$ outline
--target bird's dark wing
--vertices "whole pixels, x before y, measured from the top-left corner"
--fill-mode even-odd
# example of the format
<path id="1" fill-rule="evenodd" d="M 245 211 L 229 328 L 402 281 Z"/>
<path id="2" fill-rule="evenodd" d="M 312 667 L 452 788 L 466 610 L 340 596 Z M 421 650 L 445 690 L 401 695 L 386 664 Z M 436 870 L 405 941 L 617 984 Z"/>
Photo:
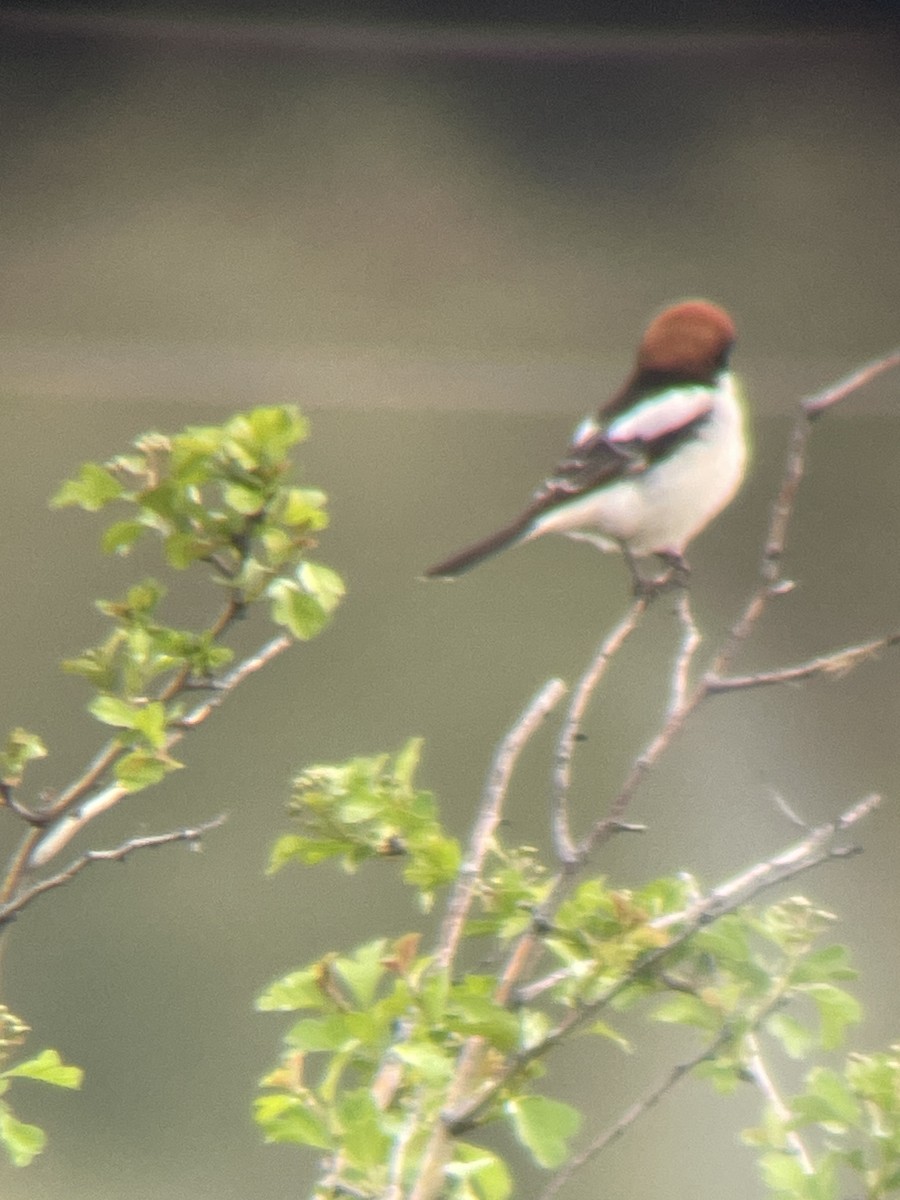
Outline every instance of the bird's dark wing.
<path id="1" fill-rule="evenodd" d="M 710 388 L 698 386 L 669 390 L 647 399 L 603 428 L 597 422 L 587 421 L 577 431 L 565 457 L 558 465 L 554 473 L 536 492 L 528 511 L 530 519 L 587 492 L 610 485 L 619 479 L 640 474 L 671 453 L 707 420 L 712 410 L 713 398 Z"/>
<path id="2" fill-rule="evenodd" d="M 691 436 L 711 413 L 713 395 L 707 386 L 671 388 L 643 399 L 603 427 L 595 420 L 586 421 L 576 433 L 564 459 L 559 463 L 554 473 L 535 493 L 530 505 L 509 525 L 425 571 L 427 577 L 454 578 L 488 557 L 526 538 L 536 520 L 545 513 L 590 491 L 613 484 L 616 480 L 641 474 Z"/>

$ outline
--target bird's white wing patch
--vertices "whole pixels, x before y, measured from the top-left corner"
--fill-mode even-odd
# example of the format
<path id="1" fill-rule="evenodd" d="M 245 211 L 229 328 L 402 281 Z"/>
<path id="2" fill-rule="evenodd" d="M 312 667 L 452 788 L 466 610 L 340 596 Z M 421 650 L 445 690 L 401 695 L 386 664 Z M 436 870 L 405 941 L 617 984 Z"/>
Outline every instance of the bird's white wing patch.
<path id="1" fill-rule="evenodd" d="M 588 416 L 581 422 L 572 435 L 571 444 L 572 449 L 578 448 L 590 441 L 598 434 L 602 432 L 602 427 L 593 416 Z"/>
<path id="2" fill-rule="evenodd" d="M 713 390 L 705 386 L 673 387 L 642 401 L 633 408 L 615 418 L 606 429 L 606 436 L 610 442 L 654 441 L 678 430 L 709 413 L 713 407 L 714 395 Z"/>

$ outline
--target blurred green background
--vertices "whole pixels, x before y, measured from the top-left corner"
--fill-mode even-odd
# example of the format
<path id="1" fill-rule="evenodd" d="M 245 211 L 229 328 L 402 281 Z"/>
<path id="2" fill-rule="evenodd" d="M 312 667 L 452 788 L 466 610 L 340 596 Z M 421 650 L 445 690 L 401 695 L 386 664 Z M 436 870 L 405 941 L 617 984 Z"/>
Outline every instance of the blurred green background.
<path id="1" fill-rule="evenodd" d="M 738 5 L 725 27 L 703 9 L 666 24 L 563 21 L 444 22 L 359 24 L 326 25 L 269 7 L 269 24 L 231 7 L 187 27 L 180 19 L 0 7 L 3 205 L 0 214 L 0 491 L 3 509 L 0 728 L 21 724 L 46 736 L 52 757 L 34 771 L 35 786 L 59 787 L 84 765 L 96 744 L 80 681 L 59 675 L 57 662 L 100 636 L 92 604 L 153 564 L 102 561 L 89 517 L 47 511 L 46 499 L 81 460 L 113 454 L 144 429 L 219 419 L 242 405 L 296 400 L 313 419 L 313 438 L 299 454 L 303 478 L 329 491 L 333 521 L 319 556 L 345 574 L 351 592 L 330 631 L 248 682 L 184 751 L 189 770 L 118 810 L 85 847 L 231 813 L 198 855 L 178 847 L 88 872 L 23 915 L 3 954 L 4 1001 L 88 1074 L 83 1093 L 54 1095 L 25 1081 L 13 1091 L 18 1116 L 47 1126 L 50 1148 L 26 1173 L 3 1168 L 2 1194 L 12 1200 L 292 1197 L 305 1194 L 315 1163 L 290 1147 L 262 1148 L 248 1115 L 255 1081 L 274 1061 L 285 1020 L 252 1014 L 252 998 L 270 979 L 313 956 L 418 923 L 389 863 L 357 876 L 262 873 L 293 773 L 306 764 L 397 747 L 415 733 L 427 738 L 421 784 L 435 789 L 456 832 L 467 830 L 495 742 L 546 677 L 574 679 L 627 600 L 624 568 L 582 546 L 549 539 L 505 556 L 452 587 L 416 581 L 425 565 L 512 515 L 556 458 L 574 424 L 622 380 L 644 320 L 667 301 L 702 293 L 730 307 L 742 333 L 735 361 L 754 405 L 755 469 L 740 499 L 695 546 L 695 607 L 712 646 L 752 585 L 794 402 L 900 341 L 897 203 L 898 40 L 874 9 L 762 28 Z M 887 803 L 860 834 L 866 855 L 802 880 L 802 890 L 841 915 L 836 936 L 852 944 L 868 1014 L 857 1044 L 876 1049 L 897 1036 L 897 666 L 891 653 L 846 679 L 712 702 L 637 797 L 630 814 L 648 833 L 607 846 L 597 867 L 624 885 L 683 868 L 711 883 L 780 848 L 796 835 L 771 801 L 777 791 L 814 823 L 874 789 Z M 898 376 L 872 387 L 818 427 L 786 568 L 800 586 L 774 609 L 741 663 L 747 669 L 791 661 L 890 629 L 899 622 Z M 757 1113 L 752 1093 L 725 1104 L 691 1081 L 570 1188 L 570 1196 L 669 1194 L 759 1196 L 752 1158 L 735 1133 Z M 655 726 L 677 627 L 660 603 L 615 670 L 612 691 L 592 708 L 576 774 L 577 819 L 589 822 Z M 568 1048 L 551 1064 L 553 1090 L 586 1104 L 590 1127 L 605 1125 L 688 1047 L 665 1030 L 630 1060 Z M 553 723 L 528 748 L 511 797 L 507 837 L 545 847 Z M 191 596 L 175 588 L 172 620 L 191 614 Z M 240 634 L 248 647 L 267 634 L 252 622 Z M 521 1195 L 535 1194 L 538 1180 L 523 1167 Z"/>

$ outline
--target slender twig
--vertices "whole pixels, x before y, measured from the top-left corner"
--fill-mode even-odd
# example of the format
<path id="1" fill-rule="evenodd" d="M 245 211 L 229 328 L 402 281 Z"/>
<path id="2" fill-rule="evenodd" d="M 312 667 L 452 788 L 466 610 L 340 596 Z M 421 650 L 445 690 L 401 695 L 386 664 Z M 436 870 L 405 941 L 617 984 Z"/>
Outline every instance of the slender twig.
<path id="1" fill-rule="evenodd" d="M 30 853 L 27 863 L 29 870 L 43 867 L 91 821 L 130 794 L 129 790 L 116 783 L 96 793 L 74 810 L 65 813 L 57 823 L 47 831 Z M 244 660 L 221 680 L 221 685 L 213 696 L 197 706 L 182 719 L 178 728 L 171 732 L 164 744 L 167 753 L 186 736 L 187 732 L 204 722 L 237 686 L 251 674 L 259 670 L 292 645 L 292 639 L 286 635 L 279 635 L 267 643 L 254 655 Z"/>
<path id="2" fill-rule="evenodd" d="M 501 817 L 512 773 L 522 751 L 543 720 L 565 693 L 565 685 L 559 679 L 551 679 L 539 690 L 498 747 L 488 775 L 480 809 L 470 841 L 466 857 L 447 905 L 435 955 L 435 966 L 447 971 L 453 964 L 468 914 L 474 899 L 485 860 Z M 431 1200 L 439 1194 L 443 1185 L 443 1169 L 450 1153 L 451 1140 L 446 1124 L 437 1122 L 422 1156 L 410 1200 Z M 452 1081 L 448 1089 L 448 1106 L 458 1105 L 469 1092 L 483 1055 L 485 1043 L 482 1037 L 470 1037 L 465 1043 L 460 1053 Z"/>
<path id="3" fill-rule="evenodd" d="M 683 635 L 679 652 L 674 664 L 672 674 L 672 690 L 669 708 L 669 712 L 676 712 L 683 708 L 688 701 L 691 664 L 702 639 L 693 616 L 688 588 L 682 588 L 679 592 L 676 610 L 683 629 Z"/>
<path id="4" fill-rule="evenodd" d="M 0 781 L 0 807 L 5 807 L 28 824 L 37 828 L 47 825 L 47 817 L 41 811 L 35 811 L 19 802 L 15 793 L 15 787 L 8 783 Z"/>
<path id="5" fill-rule="evenodd" d="M 542 686 L 500 744 L 490 769 L 477 819 L 470 840 L 467 855 L 458 873 L 456 884 L 448 901 L 435 955 L 435 966 L 446 970 L 452 966 L 492 839 L 500 820 L 511 776 L 522 750 L 545 718 L 565 693 L 565 686 L 560 679 L 552 679 Z"/>
<path id="6" fill-rule="evenodd" d="M 746 1065 L 750 1076 L 756 1086 L 766 1098 L 773 1110 L 783 1122 L 790 1121 L 791 1114 L 766 1066 L 756 1033 L 749 1033 L 746 1040 L 752 1052 Z M 790 1153 L 794 1155 L 801 1164 L 804 1174 L 812 1176 L 815 1172 L 815 1167 L 803 1141 L 795 1130 L 786 1130 L 785 1135 L 785 1142 Z"/>
<path id="7" fill-rule="evenodd" d="M 674 1066 L 662 1079 L 629 1107 L 615 1123 L 595 1137 L 585 1149 L 570 1159 L 556 1174 L 541 1194 L 538 1200 L 552 1200 L 575 1173 L 614 1142 L 661 1100 L 680 1082 L 704 1062 L 712 1059 L 733 1037 L 733 1032 L 726 1026 L 712 1042 L 690 1058 Z"/>
<path id="8" fill-rule="evenodd" d="M 557 744 L 553 780 L 552 830 L 557 857 L 567 867 L 578 861 L 577 850 L 571 838 L 568 810 L 568 800 L 571 784 L 571 770 L 574 751 L 587 707 L 611 660 L 634 630 L 648 607 L 647 596 L 636 599 L 622 620 L 602 641 L 593 659 L 576 686 L 562 726 Z"/>
<path id="9" fill-rule="evenodd" d="M 648 952 L 624 975 L 597 998 L 570 1011 L 546 1037 L 515 1057 L 503 1072 L 495 1076 L 473 1097 L 460 1107 L 449 1112 L 445 1119 L 449 1133 L 460 1135 L 477 1124 L 496 1099 L 533 1061 L 544 1056 L 555 1046 L 596 1016 L 627 988 L 674 953 L 701 928 L 749 903 L 763 892 L 833 859 L 844 859 L 858 852 L 858 847 L 835 845 L 836 839 L 845 831 L 870 814 L 881 799 L 872 794 L 858 802 L 835 820 L 813 829 L 805 838 L 770 859 L 756 864 L 720 885 L 682 911 L 653 921 L 653 928 L 674 930 L 673 935 L 667 943 Z"/>
<path id="10" fill-rule="evenodd" d="M 38 882 L 22 891 L 10 902 L 0 906 L 0 926 L 4 925 L 42 894 L 66 884 L 85 869 L 96 862 L 122 861 L 134 852 L 179 842 L 199 843 L 205 834 L 221 826 L 227 818 L 222 815 L 195 827 L 176 830 L 161 834 L 135 837 L 110 850 L 90 850 L 74 860 L 63 870 Z"/>
<path id="11" fill-rule="evenodd" d="M 624 1112 L 611 1126 L 597 1135 L 582 1152 L 574 1156 L 557 1173 L 541 1195 L 540 1200 L 551 1200 L 574 1174 L 621 1136 L 685 1078 L 704 1062 L 714 1060 L 719 1052 L 735 1040 L 735 1031 L 727 1022 L 715 1038 L 695 1055 L 670 1069 L 663 1078 Z M 756 1033 L 768 1018 L 783 1002 L 783 985 L 779 984 L 766 1001 L 753 1016 L 748 1027 L 742 1030 L 739 1037 L 751 1054 L 747 1065 L 752 1077 L 783 1119 L 790 1117 L 765 1067 Z M 812 1174 L 811 1160 L 799 1136 L 791 1133 L 787 1138 L 790 1149 L 802 1163 L 807 1174 Z M 694 994 L 694 990 L 679 980 L 660 972 L 668 988 Z"/>
<path id="12" fill-rule="evenodd" d="M 761 570 L 761 584 L 732 628 L 721 651 L 711 667 L 711 675 L 720 676 L 727 672 L 740 645 L 747 640 L 771 599 L 791 590 L 792 584 L 779 578 L 781 560 L 786 546 L 788 529 L 795 505 L 797 493 L 805 471 L 806 450 L 814 419 L 827 409 L 842 401 L 883 373 L 900 365 L 900 351 L 894 351 L 858 369 L 840 381 L 803 400 L 790 438 L 784 476 L 774 505 L 764 548 Z"/>
<path id="13" fill-rule="evenodd" d="M 577 853 L 579 861 L 584 861 L 592 851 L 605 842 L 623 826 L 625 811 L 644 778 L 706 695 L 706 686 L 704 681 L 692 692 L 687 691 L 690 666 L 700 640 L 693 618 L 686 591 L 682 591 L 678 611 L 685 632 L 674 664 L 671 698 L 661 730 L 653 737 L 643 753 L 639 755 L 605 816 L 597 821 L 579 845 Z"/>
<path id="14" fill-rule="evenodd" d="M 881 374 L 900 365 L 900 349 L 897 349 L 859 368 L 838 382 L 805 399 L 802 403 L 804 409 L 810 417 L 814 417 L 826 409 L 843 400 L 849 395 L 868 383 Z"/>
<path id="15" fill-rule="evenodd" d="M 882 651 L 900 644 L 900 630 L 889 635 L 814 658 L 791 666 L 739 676 L 733 675 L 722 677 L 709 674 L 706 681 L 708 694 L 717 694 L 785 683 L 799 682 L 820 675 L 836 677 L 842 677 L 863 663 L 876 657 Z"/>
<path id="16" fill-rule="evenodd" d="M 900 365 L 900 351 L 895 351 L 861 368 L 837 383 L 804 400 L 790 437 L 784 475 L 773 508 L 764 544 L 760 572 L 761 582 L 731 629 L 707 674 L 690 695 L 682 693 L 681 702 L 669 710 L 662 728 L 635 762 L 605 817 L 598 820 L 578 847 L 578 858 L 585 858 L 617 830 L 634 795 L 646 776 L 666 750 L 689 718 L 714 690 L 715 683 L 728 677 L 731 664 L 741 645 L 749 638 L 771 599 L 789 592 L 793 585 L 780 577 L 780 568 L 798 492 L 805 472 L 806 452 L 814 417 L 842 401 L 883 372 Z M 810 672 L 814 674 L 828 670 L 826 666 Z M 837 670 L 840 657 L 838 653 L 833 664 Z"/>

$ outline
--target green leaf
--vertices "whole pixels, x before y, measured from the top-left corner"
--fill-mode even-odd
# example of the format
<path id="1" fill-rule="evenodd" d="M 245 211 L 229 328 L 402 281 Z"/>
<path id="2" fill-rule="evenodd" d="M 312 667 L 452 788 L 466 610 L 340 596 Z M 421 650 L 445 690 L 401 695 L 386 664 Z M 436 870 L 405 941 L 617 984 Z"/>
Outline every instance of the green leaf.
<path id="1" fill-rule="evenodd" d="M 47 756 L 47 750 L 40 736 L 18 727 L 9 733 L 5 746 L 0 756 L 0 780 L 11 786 L 18 785 L 28 763 Z"/>
<path id="2" fill-rule="evenodd" d="M 299 1097 L 280 1093 L 275 1095 L 266 1095 L 257 1098 L 254 1105 L 254 1119 L 264 1132 L 266 1143 L 282 1143 L 306 1145 L 328 1150 L 334 1144 L 323 1118 Z"/>
<path id="3" fill-rule="evenodd" d="M 268 594 L 272 601 L 271 612 L 272 620 L 277 624 L 284 627 L 298 640 L 309 640 L 321 631 L 328 622 L 328 615 L 319 600 L 302 590 L 290 580 L 276 579 L 269 585 Z"/>
<path id="4" fill-rule="evenodd" d="M 133 729 L 136 724 L 139 710 L 133 703 L 111 695 L 101 695 L 94 698 L 88 705 L 88 711 L 100 721 L 105 724 L 118 728 Z"/>
<path id="5" fill-rule="evenodd" d="M 95 463 L 84 463 L 81 468 L 77 477 L 64 483 L 50 501 L 52 507 L 78 506 L 88 511 L 97 511 L 108 503 L 120 497 L 124 489 L 117 479 L 105 468 Z"/>
<path id="6" fill-rule="evenodd" d="M 105 531 L 101 539 L 101 547 L 105 553 L 126 556 L 136 542 L 147 530 L 147 526 L 142 522 L 135 520 L 123 520 L 112 524 Z"/>
<path id="7" fill-rule="evenodd" d="M 255 1005 L 257 1011 L 294 1011 L 307 1008 L 321 1009 L 325 1000 L 321 979 L 321 971 L 317 965 L 292 972 L 271 984 L 258 998 Z"/>
<path id="8" fill-rule="evenodd" d="M 763 1156 L 760 1163 L 762 1175 L 768 1187 L 777 1194 L 803 1196 L 804 1178 L 804 1170 L 802 1164 L 793 1156 L 785 1153 L 771 1152 Z"/>
<path id="9" fill-rule="evenodd" d="M 370 1175 L 384 1167 L 390 1149 L 390 1141 L 381 1127 L 383 1117 L 371 1093 L 367 1090 L 357 1090 L 342 1098 L 338 1106 L 338 1116 L 343 1130 L 342 1149 L 353 1167 Z"/>
<path id="10" fill-rule="evenodd" d="M 159 782 L 171 771 L 181 768 L 182 764 L 166 755 L 155 754 L 145 750 L 139 749 L 131 752 L 118 761 L 115 768 L 117 781 L 120 786 L 131 792 L 142 790 Z"/>
<path id="11" fill-rule="evenodd" d="M 613 1041 L 625 1053 L 633 1053 L 634 1048 L 632 1042 L 626 1037 L 605 1021 L 597 1021 L 589 1027 L 588 1032 L 600 1037 Z"/>
<path id="12" fill-rule="evenodd" d="M 262 487 L 257 484 L 245 484 L 229 483 L 223 490 L 224 499 L 227 505 L 242 515 L 253 516 L 261 512 L 265 506 L 265 497 Z"/>
<path id="13" fill-rule="evenodd" d="M 387 971 L 382 961 L 386 954 L 387 943 L 385 939 L 377 939 L 358 948 L 351 957 L 339 957 L 334 964 L 334 970 L 342 978 L 349 988 L 356 1003 L 361 1007 L 367 1007 L 373 1002 L 376 990 Z"/>
<path id="14" fill-rule="evenodd" d="M 854 980 L 857 976 L 857 971 L 850 965 L 848 948 L 840 944 L 833 944 L 807 954 L 800 960 L 792 972 L 791 978 L 792 983 L 823 982 L 831 982 L 837 980 Z"/>
<path id="15" fill-rule="evenodd" d="M 348 1022 L 348 1017 L 353 1014 L 333 1013 L 322 1017 L 304 1018 L 292 1026 L 286 1037 L 287 1044 L 294 1050 L 305 1052 L 335 1051 L 343 1049 L 354 1042 L 356 1037 Z"/>
<path id="16" fill-rule="evenodd" d="M 3 1072 L 2 1078 L 17 1077 L 36 1079 L 65 1089 L 80 1089 L 84 1074 L 81 1068 L 64 1064 L 58 1052 L 53 1049 L 46 1049 L 35 1057 Z"/>
<path id="17" fill-rule="evenodd" d="M 695 1027 L 709 1031 L 717 1031 L 721 1026 L 722 1014 L 696 996 L 686 993 L 675 993 L 662 1001 L 653 1013 L 653 1019 L 665 1023 L 680 1024 Z"/>
<path id="18" fill-rule="evenodd" d="M 431 1087 L 443 1087 L 451 1081 L 456 1064 L 455 1057 L 451 1055 L 448 1049 L 428 1041 L 401 1042 L 394 1045 L 392 1052 L 399 1060 L 411 1068 L 412 1076 L 411 1083 L 423 1081 Z"/>
<path id="19" fill-rule="evenodd" d="M 284 525 L 293 528 L 307 528 L 313 531 L 323 528 L 328 522 L 327 514 L 323 511 L 327 496 L 319 489 L 293 487 L 284 489 L 277 519 Z"/>
<path id="20" fill-rule="evenodd" d="M 446 1166 L 446 1173 L 449 1178 L 465 1181 L 476 1200 L 508 1200 L 512 1193 L 512 1180 L 504 1161 L 484 1148 L 457 1141 L 455 1149 L 455 1160 Z"/>
<path id="21" fill-rule="evenodd" d="M 297 579 L 304 591 L 318 601 L 324 611 L 329 614 L 336 608 L 346 591 L 344 583 L 340 576 L 329 567 L 306 560 L 297 569 Z"/>
<path id="22" fill-rule="evenodd" d="M 781 1042 L 787 1054 L 794 1059 L 801 1059 L 807 1056 L 816 1044 L 817 1040 L 808 1028 L 786 1013 L 778 1012 L 768 1018 L 765 1023 L 766 1030 Z"/>
<path id="23" fill-rule="evenodd" d="M 177 531 L 168 535 L 165 540 L 165 554 L 167 563 L 175 569 L 184 570 L 210 554 L 211 548 L 210 538 L 192 533 Z"/>
<path id="24" fill-rule="evenodd" d="M 505 1052 L 511 1052 L 518 1048 L 520 1039 L 520 1028 L 518 1019 L 515 1014 L 497 1004 L 492 994 L 481 995 L 470 990 L 480 982 L 480 977 L 469 976 L 454 988 L 448 1003 L 448 1026 L 464 1037 L 476 1036 L 485 1038 L 495 1047 Z"/>
<path id="25" fill-rule="evenodd" d="M 531 1153 L 538 1164 L 549 1169 L 557 1168 L 565 1161 L 569 1153 L 568 1141 L 579 1130 L 581 1119 L 579 1111 L 569 1105 L 541 1096 L 527 1096 L 507 1102 L 505 1109 L 517 1138 Z"/>
<path id="26" fill-rule="evenodd" d="M 21 1167 L 26 1166 L 45 1148 L 46 1136 L 43 1130 L 36 1126 L 26 1124 L 19 1121 L 5 1103 L 0 1103 L 0 1139 L 12 1164 Z"/>
<path id="27" fill-rule="evenodd" d="M 283 405 L 279 406 L 262 406 L 236 416 L 226 423 L 224 431 L 232 442 L 228 449 L 233 453 L 238 452 L 238 456 L 245 466 L 251 469 L 260 462 L 279 462 L 295 444 L 306 439 L 309 429 L 308 423 L 295 406 Z"/>
<path id="28" fill-rule="evenodd" d="M 818 1010 L 821 1026 L 821 1036 L 822 1044 L 825 1049 L 835 1049 L 843 1043 L 846 1027 L 850 1024 L 858 1023 L 862 1017 L 861 1005 L 855 998 L 843 990 L 828 984 L 816 984 L 809 988 L 808 993 Z"/>
<path id="29" fill-rule="evenodd" d="M 163 748 L 167 739 L 167 716 L 164 704 L 158 701 L 154 701 L 139 708 L 137 712 L 133 728 L 143 734 L 150 746 L 154 749 L 159 750 Z"/>
<path id="30" fill-rule="evenodd" d="M 859 1106 L 844 1078 L 835 1071 L 825 1068 L 816 1068 L 809 1076 L 806 1093 L 794 1098 L 791 1105 L 792 1111 L 800 1123 L 820 1123 L 832 1128 L 842 1129 L 846 1126 L 856 1126 L 860 1119 Z"/>
<path id="31" fill-rule="evenodd" d="M 405 745 L 396 753 L 393 769 L 394 778 L 404 788 L 413 788 L 415 773 L 419 765 L 424 744 L 424 737 L 414 737 L 409 739 Z"/>

